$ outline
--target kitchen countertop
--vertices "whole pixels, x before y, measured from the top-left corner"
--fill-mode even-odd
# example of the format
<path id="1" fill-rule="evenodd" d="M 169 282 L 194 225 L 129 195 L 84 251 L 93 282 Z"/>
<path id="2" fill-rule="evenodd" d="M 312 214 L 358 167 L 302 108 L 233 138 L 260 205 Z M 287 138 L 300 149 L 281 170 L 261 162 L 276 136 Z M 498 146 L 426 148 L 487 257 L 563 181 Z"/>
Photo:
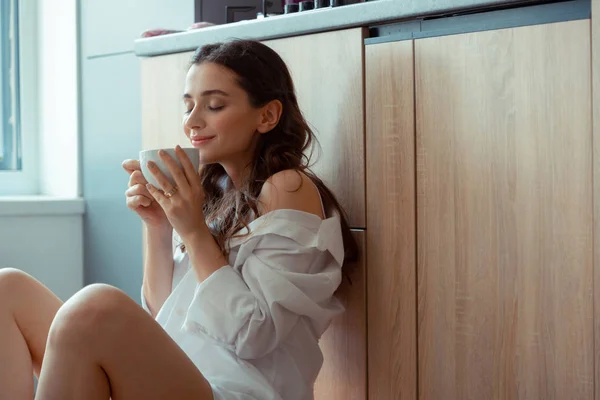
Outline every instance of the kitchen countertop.
<path id="1" fill-rule="evenodd" d="M 214 26 L 161 36 L 136 39 L 134 46 L 134 53 L 139 56 L 152 56 L 193 50 L 202 45 L 234 38 L 241 38 L 263 40 L 362 26 L 405 20 L 426 16 L 452 13 L 458 11 L 494 7 L 518 3 L 532 3 L 526 0 L 380 0 L 332 8 L 327 8 L 270 17 Z"/>

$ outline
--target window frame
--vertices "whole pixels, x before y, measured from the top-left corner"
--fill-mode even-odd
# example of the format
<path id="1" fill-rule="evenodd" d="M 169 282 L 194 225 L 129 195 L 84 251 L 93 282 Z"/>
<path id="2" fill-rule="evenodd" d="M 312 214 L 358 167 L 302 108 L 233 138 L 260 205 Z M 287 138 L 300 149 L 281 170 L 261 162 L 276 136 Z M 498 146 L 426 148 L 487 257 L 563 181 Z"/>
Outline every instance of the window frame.
<path id="1" fill-rule="evenodd" d="M 38 59 L 37 55 L 38 43 L 38 29 L 37 0 L 17 0 L 18 19 L 17 23 L 19 39 L 18 57 L 19 61 L 19 92 L 17 96 L 20 112 L 18 124 L 20 128 L 20 134 L 21 170 L 0 170 L 0 196 L 13 195 L 38 195 L 40 191 L 39 179 L 38 144 L 39 139 L 37 121 L 39 116 L 38 93 Z"/>

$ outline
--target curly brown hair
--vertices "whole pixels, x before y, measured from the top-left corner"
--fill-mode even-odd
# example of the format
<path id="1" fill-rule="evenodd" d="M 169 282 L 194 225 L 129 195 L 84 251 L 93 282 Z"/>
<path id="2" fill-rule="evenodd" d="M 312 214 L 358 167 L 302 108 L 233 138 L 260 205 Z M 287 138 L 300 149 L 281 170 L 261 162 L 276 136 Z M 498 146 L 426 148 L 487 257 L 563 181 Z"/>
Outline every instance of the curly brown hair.
<path id="1" fill-rule="evenodd" d="M 273 175 L 283 170 L 294 170 L 303 173 L 314 182 L 322 198 L 325 209 L 328 214 L 337 211 L 341 221 L 346 265 L 357 258 L 357 245 L 350 231 L 346 214 L 334 195 L 327 187 L 309 168 L 312 151 L 307 154 L 314 142 L 318 142 L 300 110 L 291 76 L 285 63 L 277 53 L 268 46 L 254 40 L 234 40 L 228 42 L 205 45 L 199 48 L 192 57 L 190 66 L 205 63 L 213 63 L 225 67 L 236 74 L 238 83 L 246 92 L 253 107 L 259 108 L 274 100 L 279 100 L 282 105 L 282 114 L 278 123 L 274 129 L 258 138 L 254 155 L 248 169 L 249 173 L 241 187 L 234 188 L 233 183 L 222 166 L 216 163 L 203 166 L 200 173 L 205 194 L 204 214 L 209 228 L 223 252 L 227 255 L 229 240 L 246 227 L 253 218 L 259 215 L 258 198 L 264 183 Z"/>

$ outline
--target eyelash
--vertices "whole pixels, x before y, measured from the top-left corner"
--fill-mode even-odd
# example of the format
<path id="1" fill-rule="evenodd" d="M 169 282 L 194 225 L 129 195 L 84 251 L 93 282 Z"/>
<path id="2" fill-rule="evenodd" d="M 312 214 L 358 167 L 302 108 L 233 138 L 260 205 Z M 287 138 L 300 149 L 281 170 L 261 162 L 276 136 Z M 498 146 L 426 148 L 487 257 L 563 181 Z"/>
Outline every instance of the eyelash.
<path id="1" fill-rule="evenodd" d="M 225 106 L 213 107 L 207 106 L 207 109 L 212 112 L 217 112 L 223 109 L 224 107 Z M 183 114 L 188 115 L 193 111 L 193 109 L 189 109 L 191 110 L 188 110 Z"/>

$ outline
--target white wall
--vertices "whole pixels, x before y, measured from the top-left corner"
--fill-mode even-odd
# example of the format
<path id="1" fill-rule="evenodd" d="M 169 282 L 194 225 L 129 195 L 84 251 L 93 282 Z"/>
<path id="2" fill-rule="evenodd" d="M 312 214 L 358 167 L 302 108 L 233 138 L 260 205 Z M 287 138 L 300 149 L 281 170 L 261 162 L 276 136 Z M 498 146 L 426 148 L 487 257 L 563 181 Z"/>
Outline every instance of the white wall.
<path id="1" fill-rule="evenodd" d="M 11 267 L 20 269 L 30 274 L 42 282 L 64 300 L 68 298 L 83 286 L 83 234 L 82 217 L 84 205 L 82 200 L 57 199 L 57 198 L 28 199 L 22 198 L 4 198 L 0 203 L 0 268 Z"/>
<path id="2" fill-rule="evenodd" d="M 128 176 L 120 165 L 125 158 L 136 158 L 141 147 L 141 107 L 140 62 L 133 52 L 133 42 L 143 30 L 160 27 L 184 30 L 194 22 L 194 0 L 80 0 L 81 27 L 80 32 L 81 37 L 82 109 L 82 177 L 83 193 L 86 203 L 86 212 L 84 220 L 85 284 L 99 282 L 111 284 L 123 290 L 139 302 L 142 277 L 142 246 L 141 237 L 142 227 L 140 219 L 126 207 L 124 193 L 127 186 Z"/>

